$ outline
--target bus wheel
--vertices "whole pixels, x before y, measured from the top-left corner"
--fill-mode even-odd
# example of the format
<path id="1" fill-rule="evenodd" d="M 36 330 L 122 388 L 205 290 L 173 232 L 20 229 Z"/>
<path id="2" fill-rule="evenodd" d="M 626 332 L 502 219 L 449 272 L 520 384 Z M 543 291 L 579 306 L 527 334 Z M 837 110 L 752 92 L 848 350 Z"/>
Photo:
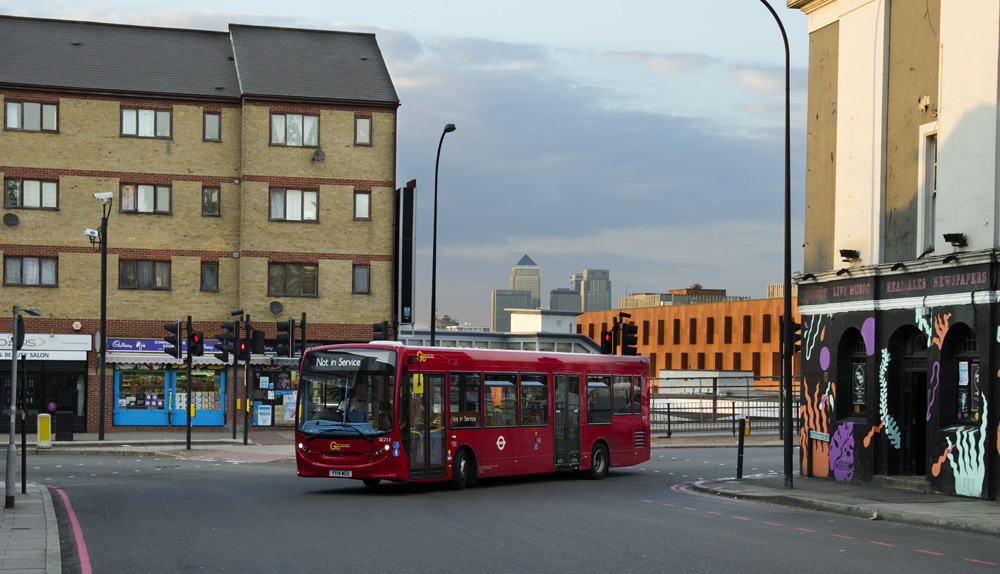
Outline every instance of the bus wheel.
<path id="1" fill-rule="evenodd" d="M 609 460 L 607 448 L 602 444 L 599 443 L 594 446 L 591 457 L 590 477 L 595 480 L 600 480 L 607 476 L 609 468 Z"/>
<path id="2" fill-rule="evenodd" d="M 367 478 L 363 480 L 363 484 L 367 487 L 372 487 L 372 488 L 376 487 L 380 484 L 381 480 L 376 478 Z"/>
<path id="3" fill-rule="evenodd" d="M 469 463 L 466 449 L 459 449 L 453 458 L 452 463 L 452 469 L 451 488 L 455 490 L 463 490 L 469 483 L 469 477 L 471 465 Z"/>

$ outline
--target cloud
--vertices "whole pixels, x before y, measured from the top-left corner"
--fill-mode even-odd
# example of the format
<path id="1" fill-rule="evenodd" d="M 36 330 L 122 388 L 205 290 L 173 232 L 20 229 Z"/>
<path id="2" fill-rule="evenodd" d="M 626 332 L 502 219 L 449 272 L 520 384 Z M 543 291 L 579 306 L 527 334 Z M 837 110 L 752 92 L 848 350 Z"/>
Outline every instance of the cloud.
<path id="1" fill-rule="evenodd" d="M 662 54 L 638 51 L 612 51 L 601 56 L 605 59 L 616 62 L 631 63 L 669 74 L 687 74 L 700 72 L 715 63 L 716 59 L 704 54 L 696 54 L 678 53 Z"/>
<path id="2" fill-rule="evenodd" d="M 779 94 L 785 91 L 785 66 L 752 66 L 743 64 L 729 67 L 734 83 L 740 88 L 749 92 L 763 94 Z M 789 71 L 790 87 L 793 91 L 803 91 L 807 89 L 807 70 L 793 68 Z"/>

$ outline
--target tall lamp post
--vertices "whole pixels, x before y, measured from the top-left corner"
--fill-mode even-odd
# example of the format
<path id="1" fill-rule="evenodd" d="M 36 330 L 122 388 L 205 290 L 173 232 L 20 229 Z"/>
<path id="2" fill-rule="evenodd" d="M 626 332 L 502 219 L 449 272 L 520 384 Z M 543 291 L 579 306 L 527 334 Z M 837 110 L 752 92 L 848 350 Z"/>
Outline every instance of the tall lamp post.
<path id="1" fill-rule="evenodd" d="M 455 131 L 456 127 L 454 124 L 446 124 L 442 133 L 439 143 L 435 166 L 434 195 L 433 232 L 432 261 L 431 311 L 430 336 L 430 345 L 435 347 L 436 341 L 435 335 L 436 331 L 436 270 L 437 248 L 437 213 L 438 181 L 438 169 L 442 144 L 446 134 Z"/>
<path id="2" fill-rule="evenodd" d="M 14 472 L 17 455 L 17 449 L 15 443 L 16 412 L 18 351 L 24 343 L 25 329 L 23 318 L 19 315 L 22 311 L 33 316 L 39 316 L 42 312 L 35 307 L 23 308 L 14 305 L 11 344 L 11 379 L 9 445 L 6 459 L 5 492 L 5 508 L 13 508 L 15 501 L 15 481 Z"/>
<path id="3" fill-rule="evenodd" d="M 791 298 L 791 237 L 790 226 L 791 222 L 790 157 L 790 55 L 787 34 L 779 17 L 767 0 L 761 0 L 773 16 L 779 27 L 784 44 L 785 54 L 785 136 L 784 179 L 784 307 L 783 336 L 784 346 L 782 374 L 782 384 L 784 392 L 784 487 L 793 488 L 792 401 L 792 355 L 795 347 L 792 343 L 793 325 Z"/>
<path id="4" fill-rule="evenodd" d="M 99 361 L 99 440 L 105 440 L 105 376 L 107 331 L 106 326 L 107 314 L 106 310 L 107 294 L 107 230 L 108 220 L 113 203 L 113 192 L 103 192 L 92 194 L 102 202 L 102 217 L 100 231 L 88 230 L 84 232 L 89 238 L 95 251 L 100 250 L 101 256 L 101 290 L 100 313 L 100 327 L 98 339 Z"/>

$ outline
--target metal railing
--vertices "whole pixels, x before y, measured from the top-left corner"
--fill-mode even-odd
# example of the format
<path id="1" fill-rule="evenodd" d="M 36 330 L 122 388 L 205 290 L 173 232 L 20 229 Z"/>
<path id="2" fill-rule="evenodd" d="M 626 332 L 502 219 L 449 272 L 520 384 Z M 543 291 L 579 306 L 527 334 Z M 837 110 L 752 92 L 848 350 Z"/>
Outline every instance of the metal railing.
<path id="1" fill-rule="evenodd" d="M 663 378 L 651 379 L 651 429 L 654 434 L 670 436 L 674 433 L 731 433 L 735 436 L 739 432 L 741 420 L 749 420 L 751 432 L 770 432 L 782 434 L 782 408 L 778 377 L 755 377 L 751 376 L 726 377 L 686 377 L 677 379 Z M 792 400 L 793 432 L 797 432 L 800 424 L 798 410 L 799 398 L 797 393 L 793 393 Z M 799 389 L 799 381 L 797 377 L 793 381 L 793 389 Z"/>

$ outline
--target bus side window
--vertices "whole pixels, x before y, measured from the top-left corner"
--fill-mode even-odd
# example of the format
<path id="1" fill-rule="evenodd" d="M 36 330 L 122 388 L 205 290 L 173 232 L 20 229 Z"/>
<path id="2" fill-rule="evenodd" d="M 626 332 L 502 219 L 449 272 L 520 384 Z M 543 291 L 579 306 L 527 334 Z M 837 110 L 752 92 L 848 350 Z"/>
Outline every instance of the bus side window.
<path id="1" fill-rule="evenodd" d="M 480 396 L 481 374 L 477 372 L 452 372 L 449 376 L 449 426 L 453 428 L 477 428 L 481 426 L 480 406 L 481 402 Z"/>
<path id="2" fill-rule="evenodd" d="M 521 375 L 520 382 L 521 403 L 520 408 L 520 426 L 546 426 L 548 422 L 548 392 L 547 375 L 525 373 Z"/>
<path id="3" fill-rule="evenodd" d="M 605 424 L 611 422 L 611 375 L 587 375 L 587 424 Z"/>

